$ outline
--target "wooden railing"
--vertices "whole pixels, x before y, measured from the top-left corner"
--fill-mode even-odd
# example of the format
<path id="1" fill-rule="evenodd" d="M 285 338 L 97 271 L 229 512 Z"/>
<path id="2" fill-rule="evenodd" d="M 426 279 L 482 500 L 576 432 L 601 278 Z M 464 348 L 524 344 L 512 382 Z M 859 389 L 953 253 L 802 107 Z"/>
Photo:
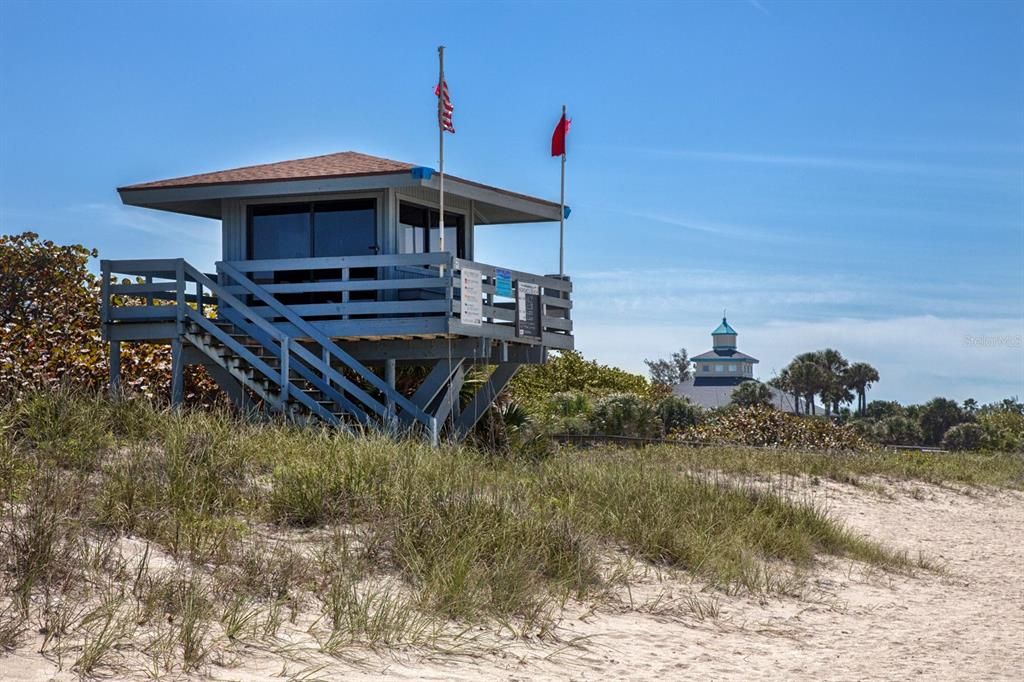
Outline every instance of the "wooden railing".
<path id="1" fill-rule="evenodd" d="M 219 262 L 217 275 L 207 276 L 252 311 L 292 338 L 308 338 L 306 324 L 327 338 L 451 335 L 472 336 L 556 348 L 572 348 L 571 282 L 564 278 L 536 275 L 452 257 L 444 253 Z M 179 260 L 104 261 L 103 321 L 107 324 L 138 322 L 177 322 L 183 319 L 185 306 L 201 310 L 218 303 L 212 288 L 179 273 Z M 463 319 L 464 306 L 463 275 L 467 270 L 480 273 L 479 319 Z M 531 302 L 540 318 L 527 335 L 518 323 L 520 287 L 536 288 L 537 297 Z M 131 275 L 141 281 L 125 284 L 110 284 L 110 274 Z M 119 297 L 134 297 L 129 304 Z"/>
<path id="2" fill-rule="evenodd" d="M 536 343 L 557 348 L 572 348 L 571 294 L 573 286 L 568 279 L 555 276 L 541 276 L 462 259 L 454 259 L 452 265 L 454 295 L 452 301 L 453 329 L 464 334 L 485 336 L 502 340 L 513 340 L 525 343 Z M 478 328 L 468 324 L 461 318 L 463 290 L 461 273 L 467 269 L 479 272 L 482 279 L 482 323 Z M 540 336 L 523 336 L 517 324 L 520 303 L 518 295 L 522 284 L 536 286 L 539 298 Z M 498 294 L 499 272 L 509 279 L 505 295 Z"/>
<path id="3" fill-rule="evenodd" d="M 371 412 L 385 419 L 394 412 L 392 405 L 401 409 L 400 416 L 410 423 L 420 423 L 437 443 L 437 421 L 336 345 L 332 340 L 231 266 L 218 263 L 219 276 L 201 273 L 181 259 L 145 261 L 102 261 L 101 266 L 103 275 L 101 313 L 105 335 L 109 335 L 112 325 L 142 323 L 143 327 L 156 330 L 152 336 L 142 335 L 130 338 L 171 338 L 174 344 L 186 338 L 200 349 L 206 345 L 196 334 L 205 335 L 230 351 L 277 388 L 277 405 L 282 406 L 291 401 L 300 403 L 329 423 L 339 423 L 336 416 L 293 384 L 295 376 L 311 384 L 357 421 L 366 423 Z M 276 360 L 276 368 L 267 362 L 264 355 L 254 352 L 252 345 L 244 343 L 207 317 L 206 305 L 217 305 L 217 316 L 230 322 Z M 298 333 L 293 334 L 270 320 L 268 315 L 242 301 L 247 296 L 256 299 L 285 319 Z M 382 401 L 335 367 L 344 367 L 383 396 Z M 129 275 L 137 281 L 117 282 L 111 275 Z"/>

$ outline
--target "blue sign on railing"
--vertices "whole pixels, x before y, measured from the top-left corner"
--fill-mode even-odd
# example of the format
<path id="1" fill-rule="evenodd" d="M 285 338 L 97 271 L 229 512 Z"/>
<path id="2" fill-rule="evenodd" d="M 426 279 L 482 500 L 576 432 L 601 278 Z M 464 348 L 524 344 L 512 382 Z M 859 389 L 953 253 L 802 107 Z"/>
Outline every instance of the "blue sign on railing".
<path id="1" fill-rule="evenodd" d="M 495 294 L 498 296 L 513 297 L 512 280 L 511 272 L 509 270 L 497 268 L 495 272 L 496 273 Z"/>

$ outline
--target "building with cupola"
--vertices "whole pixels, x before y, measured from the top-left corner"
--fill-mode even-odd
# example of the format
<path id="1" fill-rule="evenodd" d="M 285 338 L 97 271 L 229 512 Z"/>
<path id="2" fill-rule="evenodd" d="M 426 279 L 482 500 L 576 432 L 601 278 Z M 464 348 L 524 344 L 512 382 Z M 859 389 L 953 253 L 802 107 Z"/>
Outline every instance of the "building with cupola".
<path id="1" fill-rule="evenodd" d="M 737 343 L 738 333 L 723 316 L 721 323 L 712 333 L 712 349 L 691 358 L 693 365 L 693 375 L 673 388 L 673 393 L 705 408 L 724 407 L 731 402 L 733 391 L 741 384 L 748 381 L 758 381 L 754 375 L 754 365 L 758 364 L 759 360 L 738 350 Z M 795 413 L 793 397 L 769 385 L 773 405 L 778 409 Z"/>
<path id="2" fill-rule="evenodd" d="M 754 379 L 754 365 L 760 362 L 755 358 L 737 350 L 737 333 L 723 316 L 721 324 L 712 332 L 712 350 L 693 357 L 695 386 L 735 386 L 742 382 Z"/>

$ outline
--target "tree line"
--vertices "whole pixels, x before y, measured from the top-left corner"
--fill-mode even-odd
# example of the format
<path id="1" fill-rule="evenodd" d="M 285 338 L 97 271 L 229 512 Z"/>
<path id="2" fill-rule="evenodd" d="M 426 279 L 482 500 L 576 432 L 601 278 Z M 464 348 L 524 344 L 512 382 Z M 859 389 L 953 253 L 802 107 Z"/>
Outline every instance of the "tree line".
<path id="1" fill-rule="evenodd" d="M 820 397 L 826 416 L 839 413 L 841 405 L 857 401 L 856 414 L 863 415 L 867 405 L 867 392 L 880 378 L 879 371 L 867 362 L 849 362 L 838 350 L 827 348 L 823 350 L 803 353 L 797 356 L 768 383 L 772 386 L 793 396 L 795 410 L 800 415 L 802 398 L 805 413 L 816 414 L 816 397 Z"/>

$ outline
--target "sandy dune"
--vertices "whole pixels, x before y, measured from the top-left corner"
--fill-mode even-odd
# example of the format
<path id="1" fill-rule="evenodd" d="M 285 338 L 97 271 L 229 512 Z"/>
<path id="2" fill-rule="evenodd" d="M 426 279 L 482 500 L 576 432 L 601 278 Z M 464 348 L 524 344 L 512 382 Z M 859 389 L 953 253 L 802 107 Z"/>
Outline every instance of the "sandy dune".
<path id="1" fill-rule="evenodd" d="M 516 649 L 512 659 L 391 667 L 386 674 L 395 679 L 502 679 L 631 680 L 696 678 L 865 679 L 920 677 L 927 679 L 1024 679 L 1024 495 L 1015 492 L 963 493 L 926 485 L 886 486 L 887 494 L 831 484 L 803 489 L 799 494 L 825 505 L 856 530 L 893 546 L 934 558 L 945 566 L 945 575 L 892 576 L 840 561 L 831 562 L 811 578 L 809 591 L 800 598 L 772 598 L 763 603 L 750 599 L 719 597 L 720 616 L 702 621 L 685 612 L 674 618 L 669 614 L 607 613 L 565 624 L 564 629 L 587 638 L 584 651 L 568 650 L 549 661 L 550 648 Z M 672 580 L 660 583 L 651 581 L 632 591 L 635 601 L 668 591 L 676 597 L 690 593 L 694 587 Z"/>
<path id="2" fill-rule="evenodd" d="M 381 656 L 368 652 L 358 654 L 359 661 L 344 662 L 321 655 L 299 641 L 296 656 L 243 651 L 230 667 L 210 667 L 209 675 L 222 680 L 305 679 L 558 680 L 739 679 L 872 679 L 919 677 L 927 679 L 1024 679 L 1024 493 L 960 491 L 925 485 L 880 483 L 878 489 L 831 484 L 798 486 L 792 494 L 826 506 L 853 529 L 893 547 L 920 552 L 946 567 L 942 574 L 891 575 L 838 559 L 816 569 L 799 596 L 765 598 L 733 597 L 705 590 L 681 576 L 647 574 L 638 578 L 620 606 L 606 605 L 593 612 L 571 605 L 557 633 L 561 643 L 531 643 L 483 635 L 478 646 L 461 657 L 429 656 L 411 652 Z M 61 672 L 27 648 L 0 660 L 0 680 L 75 679 L 68 671 Z M 693 598 L 703 609 L 716 604 L 718 613 L 700 618 L 693 608 Z"/>

